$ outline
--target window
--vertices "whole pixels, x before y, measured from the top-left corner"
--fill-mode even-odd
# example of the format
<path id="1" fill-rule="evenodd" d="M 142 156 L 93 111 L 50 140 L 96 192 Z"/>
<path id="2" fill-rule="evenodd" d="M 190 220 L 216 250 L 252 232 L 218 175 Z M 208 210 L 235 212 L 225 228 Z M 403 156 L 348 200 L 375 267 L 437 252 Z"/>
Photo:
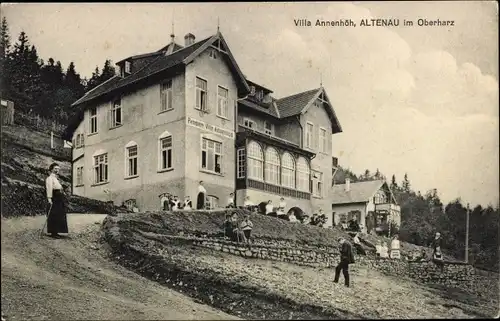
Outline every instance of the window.
<path id="1" fill-rule="evenodd" d="M 160 135 L 159 147 L 160 145 L 160 155 L 159 168 L 160 170 L 164 170 L 171 169 L 173 165 L 172 164 L 172 136 L 168 135 L 169 136 L 161 137 Z"/>
<path id="2" fill-rule="evenodd" d="M 255 128 L 255 122 L 247 118 L 245 118 L 244 121 L 244 126 L 250 128 Z"/>
<path id="3" fill-rule="evenodd" d="M 290 153 L 285 152 L 282 156 L 282 165 L 281 182 L 282 186 L 295 189 L 295 163 L 293 158 Z"/>
<path id="4" fill-rule="evenodd" d="M 76 174 L 76 186 L 80 186 L 83 185 L 83 166 L 79 167 L 77 167 Z"/>
<path id="5" fill-rule="evenodd" d="M 121 125 L 122 124 L 121 103 L 121 99 L 117 99 L 112 103 L 111 116 L 111 128 L 113 128 Z"/>
<path id="6" fill-rule="evenodd" d="M 265 178 L 266 182 L 270 182 L 269 183 L 278 185 L 279 183 L 280 167 L 280 161 L 279 156 L 276 150 L 276 149 L 270 147 L 266 149 L 265 166 Z"/>
<path id="7" fill-rule="evenodd" d="M 128 61 L 126 61 L 125 64 L 125 72 L 126 74 L 130 74 L 131 72 L 131 63 Z"/>
<path id="8" fill-rule="evenodd" d="M 94 180 L 95 184 L 103 183 L 108 182 L 108 157 L 107 152 L 106 154 L 102 154 L 94 157 L 94 174 L 95 172 Z"/>
<path id="9" fill-rule="evenodd" d="M 313 124 L 308 122 L 306 125 L 306 137 L 305 141 L 306 145 L 307 148 L 312 149 L 313 147 L 313 140 L 314 126 Z"/>
<path id="10" fill-rule="evenodd" d="M 256 96 L 255 96 L 258 101 L 262 101 L 264 94 L 262 90 L 259 90 L 256 92 Z"/>
<path id="11" fill-rule="evenodd" d="M 225 87 L 218 86 L 218 90 L 217 94 L 218 98 L 217 115 L 224 118 L 228 118 L 228 89 L 224 88 Z"/>
<path id="12" fill-rule="evenodd" d="M 90 133 L 93 134 L 98 132 L 97 121 L 97 107 L 94 107 L 90 109 Z"/>
<path id="13" fill-rule="evenodd" d="M 202 140 L 202 169 L 220 174 L 222 166 L 222 143 L 204 138 Z"/>
<path id="14" fill-rule="evenodd" d="M 206 111 L 208 106 L 207 105 L 207 99 L 208 95 L 207 90 L 207 81 L 202 79 L 198 77 L 196 77 L 196 109 L 203 110 L 201 111 Z"/>
<path id="15" fill-rule="evenodd" d="M 265 121 L 264 124 L 264 129 L 265 133 L 269 135 L 273 135 L 274 133 L 274 124 L 271 123 L 267 121 Z"/>
<path id="16" fill-rule="evenodd" d="M 173 97 L 172 84 L 172 80 L 168 80 L 164 82 L 163 82 L 160 87 L 161 108 L 162 113 L 164 111 L 172 110 L 173 108 Z"/>
<path id="17" fill-rule="evenodd" d="M 263 180 L 263 152 L 261 146 L 253 141 L 248 144 L 248 178 Z"/>
<path id="18" fill-rule="evenodd" d="M 326 153 L 327 151 L 327 140 L 326 129 L 322 128 L 320 128 L 319 133 L 319 146 L 320 152 Z"/>
<path id="19" fill-rule="evenodd" d="M 210 210 L 217 209 L 218 207 L 218 198 L 216 196 L 208 195 L 207 198 L 207 202 L 206 207 Z"/>
<path id="20" fill-rule="evenodd" d="M 378 191 L 374 197 L 374 203 L 377 204 L 383 204 L 387 203 L 387 198 L 384 192 L 382 191 Z"/>
<path id="21" fill-rule="evenodd" d="M 213 59 L 217 59 L 217 51 L 213 49 L 211 51 L 210 49 L 209 56 Z"/>
<path id="22" fill-rule="evenodd" d="M 245 162 L 246 160 L 245 149 L 242 148 L 237 150 L 237 178 L 244 178 L 246 173 Z"/>
<path id="23" fill-rule="evenodd" d="M 75 144 L 75 148 L 80 148 L 84 146 L 84 134 L 80 134 L 82 133 L 76 135 Z"/>
<path id="24" fill-rule="evenodd" d="M 127 158 L 127 177 L 134 177 L 138 175 L 138 150 L 137 145 L 129 147 L 126 148 Z"/>
<path id="25" fill-rule="evenodd" d="M 318 197 L 322 197 L 323 195 L 323 173 L 315 171 L 313 177 L 312 176 L 313 191 L 313 195 Z"/>
<path id="26" fill-rule="evenodd" d="M 297 161 L 297 189 L 302 191 L 309 192 L 310 192 L 310 170 L 309 165 L 305 159 L 306 158 L 300 157 L 299 157 Z"/>

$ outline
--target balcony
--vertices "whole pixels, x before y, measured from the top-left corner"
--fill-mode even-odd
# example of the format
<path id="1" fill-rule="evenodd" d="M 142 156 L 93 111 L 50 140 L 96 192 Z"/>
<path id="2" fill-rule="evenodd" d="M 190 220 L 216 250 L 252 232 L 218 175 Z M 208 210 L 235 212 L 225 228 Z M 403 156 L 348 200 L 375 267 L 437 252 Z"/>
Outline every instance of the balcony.
<path id="1" fill-rule="evenodd" d="M 250 179 L 246 179 L 246 185 L 243 180 L 237 187 L 243 189 L 248 188 L 252 188 L 279 195 L 286 197 L 289 197 L 310 200 L 312 195 L 308 192 L 300 191 L 293 189 L 264 182 Z"/>
<path id="2" fill-rule="evenodd" d="M 302 149 L 299 145 L 293 142 L 287 140 L 283 138 L 268 134 L 258 130 L 239 124 L 238 127 L 238 131 L 236 135 L 236 142 L 237 146 L 245 146 L 247 142 L 247 137 L 263 143 L 267 145 L 281 148 L 282 150 L 286 150 L 296 154 L 302 155 L 309 159 L 311 159 L 315 154 L 315 153 Z"/>
<path id="3" fill-rule="evenodd" d="M 400 206 L 395 204 L 389 203 L 382 203 L 380 204 L 375 204 L 375 212 L 384 213 L 396 212 L 400 212 Z"/>

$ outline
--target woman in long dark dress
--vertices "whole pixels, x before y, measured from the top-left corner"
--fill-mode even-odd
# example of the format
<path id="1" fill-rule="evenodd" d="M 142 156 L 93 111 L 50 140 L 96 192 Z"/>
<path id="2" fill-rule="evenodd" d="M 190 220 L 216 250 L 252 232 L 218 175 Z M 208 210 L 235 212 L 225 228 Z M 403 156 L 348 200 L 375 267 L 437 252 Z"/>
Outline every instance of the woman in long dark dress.
<path id="1" fill-rule="evenodd" d="M 199 183 L 198 190 L 197 201 L 197 205 L 196 207 L 198 210 L 203 209 L 205 208 L 206 194 L 206 190 L 203 185 L 203 181 L 200 181 Z"/>
<path id="2" fill-rule="evenodd" d="M 47 233 L 54 237 L 60 237 L 59 233 L 68 233 L 68 229 L 66 212 L 65 199 L 63 188 L 57 177 L 60 168 L 57 163 L 52 163 L 49 168 L 50 174 L 46 180 L 46 190 L 49 207 L 49 211 L 47 221 Z"/>

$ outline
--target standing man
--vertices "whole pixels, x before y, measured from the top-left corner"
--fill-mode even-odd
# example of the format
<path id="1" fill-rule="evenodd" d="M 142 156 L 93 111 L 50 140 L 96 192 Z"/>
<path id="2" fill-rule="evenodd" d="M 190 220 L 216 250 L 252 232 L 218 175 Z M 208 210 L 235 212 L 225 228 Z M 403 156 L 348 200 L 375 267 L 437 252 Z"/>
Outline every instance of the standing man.
<path id="1" fill-rule="evenodd" d="M 339 238 L 340 248 L 340 262 L 337 266 L 335 270 L 335 274 L 334 283 L 338 283 L 340 275 L 340 271 L 342 270 L 344 276 L 345 282 L 345 286 L 348 287 L 350 286 L 349 271 L 348 272 L 349 264 L 355 263 L 351 245 L 343 238 Z"/>
<path id="2" fill-rule="evenodd" d="M 203 181 L 199 181 L 198 191 L 197 202 L 197 207 L 196 207 L 198 210 L 203 209 L 205 208 L 206 194 L 206 190 L 203 185 Z"/>

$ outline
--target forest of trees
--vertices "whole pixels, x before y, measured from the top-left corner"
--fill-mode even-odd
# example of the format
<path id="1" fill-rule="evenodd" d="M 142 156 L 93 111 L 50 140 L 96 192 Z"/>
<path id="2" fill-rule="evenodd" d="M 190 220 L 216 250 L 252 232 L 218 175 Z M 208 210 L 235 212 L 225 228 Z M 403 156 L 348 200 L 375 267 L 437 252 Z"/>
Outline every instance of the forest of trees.
<path id="1" fill-rule="evenodd" d="M 14 101 L 16 110 L 26 114 L 38 115 L 44 118 L 63 123 L 72 115 L 71 105 L 86 92 L 112 77 L 115 73 L 114 67 L 110 60 L 106 60 L 101 71 L 97 66 L 89 79 L 82 78 L 76 70 L 75 64 L 71 61 L 65 70 L 61 63 L 51 56 L 45 61 L 39 57 L 36 46 L 30 43 L 28 36 L 25 32 L 20 32 L 16 42 L 12 44 L 7 21 L 4 16 L 1 23 L 0 36 L 0 68 L 1 72 L 0 85 L 0 97 Z"/>
<path id="2" fill-rule="evenodd" d="M 437 189 L 431 189 L 422 195 L 419 191 L 414 191 L 411 187 L 411 181 L 406 173 L 399 184 L 394 174 L 388 182 L 401 208 L 401 224 L 399 235 L 401 240 L 418 245 L 429 245 L 436 232 L 440 231 L 443 241 L 443 246 L 449 254 L 458 259 L 465 259 L 466 222 L 467 204 L 463 204 L 460 199 L 456 199 L 445 206 L 439 197 Z M 469 224 L 469 261 L 477 266 L 490 270 L 499 271 L 499 219 L 500 213 L 498 203 L 495 207 L 491 206 L 484 207 L 477 205 L 470 209 Z M 344 184 L 347 177 L 353 182 L 357 182 L 370 180 L 385 179 L 378 169 L 372 175 L 368 169 L 361 175 L 355 175 L 351 170 L 340 167 L 334 178 L 334 184 Z"/>

